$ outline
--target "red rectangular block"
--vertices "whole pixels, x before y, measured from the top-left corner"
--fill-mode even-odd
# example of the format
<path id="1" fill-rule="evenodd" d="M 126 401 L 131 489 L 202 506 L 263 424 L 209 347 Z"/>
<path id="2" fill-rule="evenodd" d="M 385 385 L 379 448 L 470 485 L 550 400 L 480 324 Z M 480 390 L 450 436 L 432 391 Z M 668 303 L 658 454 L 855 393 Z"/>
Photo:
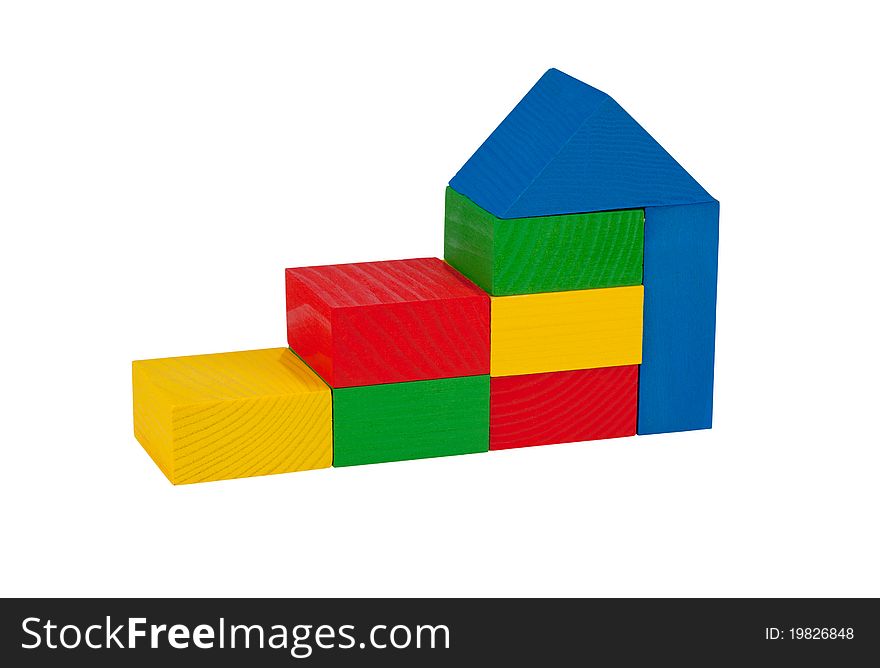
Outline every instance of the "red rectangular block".
<path id="1" fill-rule="evenodd" d="M 625 366 L 490 378 L 490 449 L 495 450 L 538 445 L 603 439 L 635 435 L 637 419 L 638 377 L 638 365 Z"/>
<path id="2" fill-rule="evenodd" d="M 434 258 L 415 259 L 286 269 L 287 328 L 289 346 L 333 388 L 489 374 L 490 298 L 485 292 L 441 260 Z"/>

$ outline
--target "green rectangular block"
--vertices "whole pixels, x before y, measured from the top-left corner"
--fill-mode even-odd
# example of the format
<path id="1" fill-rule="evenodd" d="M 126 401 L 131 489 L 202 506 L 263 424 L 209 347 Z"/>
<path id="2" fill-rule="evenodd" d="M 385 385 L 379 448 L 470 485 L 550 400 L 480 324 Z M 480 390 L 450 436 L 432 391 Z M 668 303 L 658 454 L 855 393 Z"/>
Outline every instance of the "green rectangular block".
<path id="1" fill-rule="evenodd" d="M 523 218 L 499 219 L 448 186 L 446 192 L 444 256 L 448 263 L 492 295 L 497 296 L 638 285 L 642 283 L 644 235 L 644 213 L 643 209 Z"/>
<path id="2" fill-rule="evenodd" d="M 489 407 L 490 383 L 488 375 L 333 389 L 334 466 L 346 466 L 482 452 L 489 450 Z"/>

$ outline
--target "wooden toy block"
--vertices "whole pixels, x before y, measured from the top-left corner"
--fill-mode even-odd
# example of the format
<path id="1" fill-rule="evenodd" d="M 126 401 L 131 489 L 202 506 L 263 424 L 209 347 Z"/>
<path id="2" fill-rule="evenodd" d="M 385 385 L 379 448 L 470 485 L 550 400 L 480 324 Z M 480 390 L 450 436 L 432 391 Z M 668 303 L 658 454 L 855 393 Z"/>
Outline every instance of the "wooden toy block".
<path id="1" fill-rule="evenodd" d="M 638 387 L 638 365 L 491 378 L 490 431 L 490 450 L 633 436 L 636 432 Z"/>
<path id="2" fill-rule="evenodd" d="M 452 455 L 486 452 L 489 446 L 489 376 L 476 376 L 334 389 L 334 466 L 347 466 Z"/>
<path id="3" fill-rule="evenodd" d="M 624 287 L 499 297 L 491 297 L 491 375 L 495 377 L 640 364 L 642 355 L 643 286 Z"/>
<path id="4" fill-rule="evenodd" d="M 132 365 L 134 424 L 135 437 L 172 483 L 182 484 L 330 467 L 332 460 L 332 393 L 316 374 L 286 348 L 261 350 L 135 361 Z"/>
<path id="5" fill-rule="evenodd" d="M 608 95 L 552 68 L 542 77 L 461 169 L 449 183 L 452 188 L 498 218 L 516 218 L 637 208 L 713 201 L 710 195 L 625 111 Z"/>
<path id="6" fill-rule="evenodd" d="M 500 219 L 477 205 L 448 186 L 446 191 L 444 253 L 445 260 L 493 296 L 639 285 L 642 281 L 644 211 L 640 209 L 597 213 L 529 218 Z"/>
<path id="7" fill-rule="evenodd" d="M 714 202 L 670 207 L 654 207 L 646 209 L 644 284 L 647 297 L 644 313 L 643 363 L 640 372 L 638 433 L 643 434 L 710 428 L 712 424 L 715 321 L 719 219 L 719 203 Z"/>
<path id="8" fill-rule="evenodd" d="M 334 389 L 348 387 L 487 374 L 489 370 L 489 298 L 486 293 L 437 257 L 417 259 L 298 268 L 286 270 L 288 342 L 291 348 Z"/>

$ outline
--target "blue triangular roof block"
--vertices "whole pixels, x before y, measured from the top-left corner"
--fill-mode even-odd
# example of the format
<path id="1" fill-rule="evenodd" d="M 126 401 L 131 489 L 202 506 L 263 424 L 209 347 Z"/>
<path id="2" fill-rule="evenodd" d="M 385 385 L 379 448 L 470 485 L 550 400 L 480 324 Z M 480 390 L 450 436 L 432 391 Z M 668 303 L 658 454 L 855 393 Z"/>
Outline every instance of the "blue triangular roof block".
<path id="1" fill-rule="evenodd" d="M 639 124 L 608 95 L 555 69 L 549 69 L 461 169 L 450 182 L 450 186 L 499 218 L 515 218 L 706 202 L 713 199 Z"/>

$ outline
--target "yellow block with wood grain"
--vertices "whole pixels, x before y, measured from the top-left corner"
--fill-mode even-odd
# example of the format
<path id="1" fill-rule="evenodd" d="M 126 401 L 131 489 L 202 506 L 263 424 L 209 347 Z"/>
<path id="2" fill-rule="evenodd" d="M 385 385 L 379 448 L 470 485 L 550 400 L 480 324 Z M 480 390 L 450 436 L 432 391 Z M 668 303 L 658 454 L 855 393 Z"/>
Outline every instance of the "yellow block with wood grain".
<path id="1" fill-rule="evenodd" d="M 644 286 L 635 286 L 495 297 L 491 298 L 491 352 L 490 375 L 503 376 L 641 364 Z"/>
<path id="2" fill-rule="evenodd" d="M 324 468 L 332 464 L 332 391 L 313 371 L 287 348 L 270 349 L 136 361 L 132 363 L 134 428 L 136 438 L 172 483 L 179 484 Z"/>

